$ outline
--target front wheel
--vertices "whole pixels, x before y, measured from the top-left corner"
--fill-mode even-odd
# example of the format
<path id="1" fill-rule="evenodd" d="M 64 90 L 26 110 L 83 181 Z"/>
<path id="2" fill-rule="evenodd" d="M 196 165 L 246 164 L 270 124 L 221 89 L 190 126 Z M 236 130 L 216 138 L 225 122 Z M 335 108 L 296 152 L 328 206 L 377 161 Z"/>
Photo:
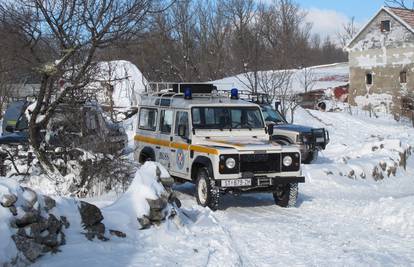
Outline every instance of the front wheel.
<path id="1" fill-rule="evenodd" d="M 275 200 L 275 204 L 282 207 L 295 207 L 296 205 L 298 194 L 298 183 L 289 183 L 291 184 L 284 185 L 279 187 L 273 194 L 274 200 Z"/>
<path id="2" fill-rule="evenodd" d="M 196 185 L 196 198 L 198 204 L 204 207 L 208 207 L 213 211 L 217 210 L 219 202 L 219 190 L 215 187 L 214 182 L 209 176 L 207 168 L 200 168 L 197 174 Z"/>
<path id="3" fill-rule="evenodd" d="M 305 164 L 310 164 L 315 161 L 318 157 L 318 150 L 314 150 L 316 151 L 308 151 L 308 153 L 307 153 L 305 158 L 301 161 Z"/>

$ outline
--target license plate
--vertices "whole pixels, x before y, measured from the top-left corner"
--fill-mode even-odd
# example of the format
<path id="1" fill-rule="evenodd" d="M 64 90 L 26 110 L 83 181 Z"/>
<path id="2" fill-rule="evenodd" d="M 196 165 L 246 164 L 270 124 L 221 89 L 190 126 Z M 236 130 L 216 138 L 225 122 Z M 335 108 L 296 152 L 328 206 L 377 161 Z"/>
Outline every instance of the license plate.
<path id="1" fill-rule="evenodd" d="M 326 140 L 323 138 L 316 138 L 316 142 L 321 143 L 319 142 L 323 142 Z"/>
<path id="2" fill-rule="evenodd" d="M 251 186 L 251 179 L 234 179 L 230 180 L 223 180 L 221 181 L 221 185 L 224 187 L 236 187 Z"/>

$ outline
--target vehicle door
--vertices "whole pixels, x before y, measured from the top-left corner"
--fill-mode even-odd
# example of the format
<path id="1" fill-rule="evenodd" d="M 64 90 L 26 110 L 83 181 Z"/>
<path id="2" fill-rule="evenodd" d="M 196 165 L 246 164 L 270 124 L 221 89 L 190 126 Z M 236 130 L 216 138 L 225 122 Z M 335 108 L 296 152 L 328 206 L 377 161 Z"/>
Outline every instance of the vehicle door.
<path id="1" fill-rule="evenodd" d="M 162 109 L 160 112 L 160 119 L 159 128 L 158 141 L 156 145 L 157 160 L 164 166 L 168 169 L 170 169 L 171 162 L 170 157 L 170 143 L 172 139 L 172 129 L 173 125 L 174 111 L 170 109 Z"/>
<path id="2" fill-rule="evenodd" d="M 174 132 L 172 137 L 172 141 L 170 145 L 171 151 L 170 157 L 171 161 L 171 172 L 175 175 L 182 177 L 190 177 L 189 168 L 189 154 L 190 150 L 189 132 L 189 116 L 187 111 L 181 111 L 177 110 L 175 114 Z"/>

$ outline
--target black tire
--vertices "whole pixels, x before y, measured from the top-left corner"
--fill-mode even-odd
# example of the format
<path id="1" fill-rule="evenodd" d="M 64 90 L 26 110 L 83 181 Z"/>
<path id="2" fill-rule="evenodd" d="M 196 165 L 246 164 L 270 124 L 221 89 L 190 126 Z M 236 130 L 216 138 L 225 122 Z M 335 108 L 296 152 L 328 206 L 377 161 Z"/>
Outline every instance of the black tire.
<path id="1" fill-rule="evenodd" d="M 281 207 L 295 207 L 296 205 L 298 194 L 298 183 L 291 183 L 286 185 L 280 186 L 278 190 L 277 191 L 273 193 L 274 201 L 275 199 L 275 204 Z"/>
<path id="2" fill-rule="evenodd" d="M 219 203 L 219 189 L 215 186 L 214 181 L 210 176 L 207 168 L 203 167 L 198 170 L 196 178 L 195 189 L 195 194 L 198 204 L 204 207 L 208 207 L 214 211 L 218 209 Z"/>
<path id="3" fill-rule="evenodd" d="M 305 164 L 310 164 L 318 158 L 318 152 L 317 150 L 315 151 L 309 151 L 306 155 L 306 157 L 301 161 Z"/>

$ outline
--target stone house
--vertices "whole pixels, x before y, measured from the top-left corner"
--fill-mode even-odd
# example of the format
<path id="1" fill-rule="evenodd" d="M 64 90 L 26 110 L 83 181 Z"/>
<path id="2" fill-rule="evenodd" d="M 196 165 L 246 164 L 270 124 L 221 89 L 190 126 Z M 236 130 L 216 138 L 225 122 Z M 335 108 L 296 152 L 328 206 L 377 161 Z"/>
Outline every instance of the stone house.
<path id="1" fill-rule="evenodd" d="M 412 102 L 414 91 L 414 10 L 409 10 L 397 8 L 382 7 L 378 12 L 361 30 L 349 43 L 347 47 L 349 54 L 350 78 L 349 100 L 351 104 L 366 105 L 382 105 L 388 110 L 396 114 L 405 113 L 413 108 Z"/>

